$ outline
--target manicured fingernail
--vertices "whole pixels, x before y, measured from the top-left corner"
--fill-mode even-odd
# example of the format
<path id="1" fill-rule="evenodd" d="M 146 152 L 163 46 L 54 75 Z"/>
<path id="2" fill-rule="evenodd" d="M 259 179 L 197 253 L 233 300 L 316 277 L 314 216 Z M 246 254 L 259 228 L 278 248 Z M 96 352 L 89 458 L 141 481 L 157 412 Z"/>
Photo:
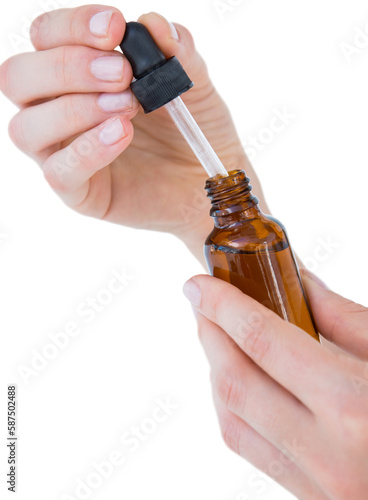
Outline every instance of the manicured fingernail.
<path id="1" fill-rule="evenodd" d="M 173 40 L 174 38 L 177 41 L 179 41 L 179 38 L 178 33 L 173 23 L 169 21 L 168 22 L 168 23 L 170 27 Z"/>
<path id="2" fill-rule="evenodd" d="M 134 98 L 133 93 L 129 90 L 118 93 L 103 93 L 99 95 L 97 100 L 99 106 L 103 111 L 108 112 L 113 112 L 128 111 L 133 109 L 134 103 Z"/>
<path id="3" fill-rule="evenodd" d="M 99 136 L 101 142 L 105 145 L 112 145 L 116 143 L 122 139 L 126 136 L 126 132 L 120 119 L 119 118 L 115 118 L 106 125 L 100 132 Z"/>
<path id="4" fill-rule="evenodd" d="M 186 297 L 195 307 L 199 307 L 201 300 L 201 294 L 200 289 L 196 282 L 191 279 L 184 284 L 183 288 L 183 292 Z"/>
<path id="5" fill-rule="evenodd" d="M 92 61 L 91 66 L 91 71 L 93 75 L 97 78 L 101 80 L 108 81 L 121 81 L 123 77 L 124 63 L 123 57 L 119 56 L 103 56 L 105 57 L 100 57 Z"/>
<path id="6" fill-rule="evenodd" d="M 90 19 L 89 27 L 91 32 L 94 36 L 101 37 L 107 37 L 111 18 L 113 11 L 104 11 L 96 14 Z"/>
<path id="7" fill-rule="evenodd" d="M 303 274 L 310 278 L 312 281 L 324 289 L 329 290 L 331 290 L 329 288 L 322 280 L 309 270 L 305 268 L 301 268 L 300 270 L 301 274 Z"/>

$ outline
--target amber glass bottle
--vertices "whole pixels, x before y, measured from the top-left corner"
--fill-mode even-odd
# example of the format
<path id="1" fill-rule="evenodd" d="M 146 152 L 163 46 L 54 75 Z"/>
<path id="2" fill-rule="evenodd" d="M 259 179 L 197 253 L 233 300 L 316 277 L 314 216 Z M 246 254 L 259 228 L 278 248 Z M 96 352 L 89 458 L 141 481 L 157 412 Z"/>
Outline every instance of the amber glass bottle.
<path id="1" fill-rule="evenodd" d="M 319 339 L 302 284 L 297 264 L 284 227 L 281 223 L 271 216 L 263 214 L 258 205 L 258 200 L 251 192 L 250 180 L 243 170 L 232 170 L 227 177 L 218 175 L 207 180 L 206 190 L 212 203 L 210 215 L 214 218 L 215 227 L 205 241 L 205 257 L 211 274 L 232 284 L 285 319 L 301 328 L 317 340 Z"/>

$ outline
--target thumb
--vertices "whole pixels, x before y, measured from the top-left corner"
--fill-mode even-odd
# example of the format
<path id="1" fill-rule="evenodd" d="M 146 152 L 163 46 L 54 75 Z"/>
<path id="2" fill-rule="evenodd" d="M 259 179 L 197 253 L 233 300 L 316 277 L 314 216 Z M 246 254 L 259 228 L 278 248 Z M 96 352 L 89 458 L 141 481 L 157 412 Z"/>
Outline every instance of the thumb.
<path id="1" fill-rule="evenodd" d="M 176 56 L 184 68 L 188 75 L 195 83 L 196 90 L 206 86 L 208 90 L 209 79 L 206 66 L 201 56 L 196 50 L 193 38 L 188 29 L 177 23 L 173 24 L 157 13 L 151 11 L 151 13 L 140 16 L 138 21 L 146 26 L 149 31 L 166 58 Z"/>
<path id="2" fill-rule="evenodd" d="M 328 340 L 334 343 L 346 351 L 366 361 L 368 360 L 368 308 L 347 299 L 325 288 L 321 281 L 312 273 L 303 268 L 300 271 L 303 279 L 303 283 L 309 300 L 318 331 Z"/>

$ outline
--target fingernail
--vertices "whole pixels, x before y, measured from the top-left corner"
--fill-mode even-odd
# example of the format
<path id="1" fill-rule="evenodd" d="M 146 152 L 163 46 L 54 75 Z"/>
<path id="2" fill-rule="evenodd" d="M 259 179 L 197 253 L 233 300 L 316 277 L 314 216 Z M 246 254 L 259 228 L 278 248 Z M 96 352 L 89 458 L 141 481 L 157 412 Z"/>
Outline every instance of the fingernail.
<path id="1" fill-rule="evenodd" d="M 104 12 L 99 12 L 93 16 L 90 20 L 89 27 L 91 32 L 94 36 L 101 37 L 107 37 L 109 28 L 110 20 L 114 11 L 102 11 Z"/>
<path id="2" fill-rule="evenodd" d="M 179 36 L 177 31 L 173 23 L 169 21 L 163 16 L 162 15 L 155 12 L 152 13 L 158 16 L 162 19 L 169 25 L 171 33 L 171 37 L 177 41 L 179 41 Z"/>
<path id="3" fill-rule="evenodd" d="M 103 93 L 99 95 L 97 100 L 99 106 L 103 111 L 108 112 L 128 111 L 133 109 L 134 103 L 133 97 L 134 99 L 133 93 L 129 90 L 118 93 Z"/>
<path id="4" fill-rule="evenodd" d="M 167 21 L 169 25 L 171 30 L 172 38 L 176 40 L 177 41 L 179 41 L 179 38 L 178 33 L 173 23 L 169 21 Z"/>
<path id="5" fill-rule="evenodd" d="M 201 300 L 201 294 L 200 289 L 196 282 L 191 279 L 184 284 L 183 288 L 183 292 L 185 296 L 195 307 L 199 307 Z"/>
<path id="6" fill-rule="evenodd" d="M 123 57 L 119 56 L 103 56 L 105 57 L 100 57 L 92 61 L 91 66 L 91 71 L 93 75 L 97 78 L 101 80 L 108 81 L 121 81 L 123 77 L 124 62 Z"/>
<path id="7" fill-rule="evenodd" d="M 105 145 L 113 145 L 126 136 L 126 133 L 122 123 L 119 118 L 115 118 L 104 127 L 100 132 L 99 136 L 101 142 Z"/>
<path id="8" fill-rule="evenodd" d="M 300 270 L 301 274 L 303 274 L 310 278 L 312 281 L 324 289 L 329 290 L 331 290 L 329 288 L 322 280 L 309 270 L 305 268 L 301 268 Z"/>

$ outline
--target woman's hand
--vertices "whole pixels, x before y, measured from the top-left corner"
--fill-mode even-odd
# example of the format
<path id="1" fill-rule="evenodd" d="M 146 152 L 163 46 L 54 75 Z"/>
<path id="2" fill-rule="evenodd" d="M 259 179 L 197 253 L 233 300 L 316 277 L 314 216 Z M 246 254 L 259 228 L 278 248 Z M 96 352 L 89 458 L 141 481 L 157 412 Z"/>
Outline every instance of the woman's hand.
<path id="1" fill-rule="evenodd" d="M 209 217 L 209 205 L 205 199 L 204 184 L 207 176 L 163 108 L 145 116 L 129 88 L 133 76 L 131 66 L 119 50 L 114 50 L 122 40 L 125 30 L 125 18 L 117 8 L 98 5 L 89 5 L 72 9 L 62 9 L 43 14 L 34 21 L 31 27 L 31 38 L 36 52 L 19 54 L 8 59 L 0 67 L 0 90 L 21 109 L 12 119 L 9 126 L 10 137 L 19 148 L 39 163 L 49 184 L 68 206 L 83 214 L 134 227 L 170 232 L 178 236 L 201 258 L 204 240 L 213 225 Z M 228 110 L 211 83 L 203 60 L 195 49 L 192 37 L 186 28 L 180 25 L 174 27 L 158 14 L 151 13 L 139 19 L 150 31 L 166 57 L 177 56 L 196 86 L 182 97 L 227 168 L 247 168 L 258 196 L 263 201 L 259 185 L 243 151 Z"/>
<path id="2" fill-rule="evenodd" d="M 224 440 L 229 447 L 280 483 L 302 500 L 365 500 L 368 494 L 368 341 L 368 310 L 320 286 L 308 272 L 303 271 L 303 278 L 319 332 L 342 349 L 340 355 L 329 351 L 297 327 L 284 321 L 275 314 L 227 283 L 209 276 L 197 276 L 185 283 L 184 292 L 192 303 L 197 316 L 200 337 L 210 364 L 214 399 Z"/>

